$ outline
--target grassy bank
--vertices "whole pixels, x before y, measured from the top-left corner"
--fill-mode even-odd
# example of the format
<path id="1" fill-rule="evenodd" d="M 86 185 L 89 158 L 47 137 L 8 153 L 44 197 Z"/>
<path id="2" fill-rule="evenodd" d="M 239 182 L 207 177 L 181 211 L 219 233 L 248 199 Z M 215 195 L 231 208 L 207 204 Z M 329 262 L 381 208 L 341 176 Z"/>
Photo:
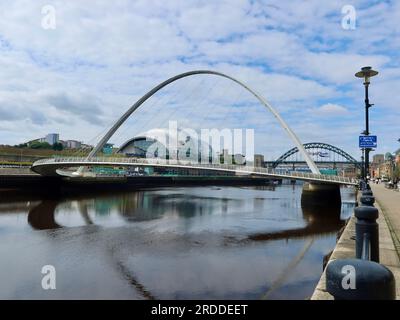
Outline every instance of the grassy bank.
<path id="1" fill-rule="evenodd" d="M 61 151 L 58 151 L 50 149 L 38 149 L 24 148 L 20 148 L 9 146 L 0 146 L 0 155 L 17 156 L 29 156 L 33 157 L 42 158 L 56 156 L 84 156 L 88 154 L 89 150 L 65 149 Z"/>

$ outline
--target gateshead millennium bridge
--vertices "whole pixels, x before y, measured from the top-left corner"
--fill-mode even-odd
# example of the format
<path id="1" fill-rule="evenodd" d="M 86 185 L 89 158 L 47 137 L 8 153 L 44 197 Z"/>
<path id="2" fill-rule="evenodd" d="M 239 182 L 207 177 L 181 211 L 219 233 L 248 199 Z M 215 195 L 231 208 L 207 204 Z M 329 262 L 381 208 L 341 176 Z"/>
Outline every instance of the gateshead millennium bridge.
<path id="1" fill-rule="evenodd" d="M 64 158 L 45 159 L 37 161 L 32 165 L 32 170 L 42 175 L 55 176 L 53 175 L 68 176 L 84 176 L 83 173 L 86 167 L 110 165 L 145 167 L 157 167 L 181 169 L 196 169 L 202 171 L 224 172 L 233 173 L 236 175 L 249 175 L 273 178 L 284 178 L 300 180 L 317 183 L 355 185 L 358 181 L 348 178 L 321 174 L 316 164 L 306 150 L 305 147 L 280 115 L 261 95 L 257 93 L 242 82 L 230 76 L 219 72 L 207 70 L 197 70 L 179 74 L 166 80 L 158 85 L 148 92 L 129 108 L 115 123 L 93 149 L 86 158 L 80 158 L 76 157 Z M 96 157 L 97 153 L 101 150 L 122 124 L 147 100 L 161 89 L 178 80 L 183 78 L 203 74 L 212 75 L 225 78 L 230 80 L 242 87 L 249 92 L 273 115 L 295 145 L 296 152 L 300 152 L 308 167 L 312 173 L 303 173 L 299 172 L 283 173 L 276 171 L 271 168 L 261 168 L 250 166 L 242 166 L 222 164 L 207 164 L 174 160 L 152 159 L 126 158 L 100 158 Z M 78 168 L 74 173 L 65 169 L 77 167 Z"/>

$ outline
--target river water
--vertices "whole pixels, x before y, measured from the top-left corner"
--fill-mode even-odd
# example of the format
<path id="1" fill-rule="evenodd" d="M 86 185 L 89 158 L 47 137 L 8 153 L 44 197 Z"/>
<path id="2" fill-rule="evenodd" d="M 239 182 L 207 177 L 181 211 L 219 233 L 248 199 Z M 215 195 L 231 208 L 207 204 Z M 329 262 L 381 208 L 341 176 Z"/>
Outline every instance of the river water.
<path id="1" fill-rule="evenodd" d="M 255 299 L 306 299 L 310 297 L 322 272 L 323 256 L 334 248 L 337 232 L 354 209 L 354 191 L 350 188 L 342 188 L 342 206 L 301 207 L 301 185 L 282 185 L 274 187 L 176 187 L 138 190 L 122 193 L 83 195 L 66 198 L 47 197 L 37 200 L 20 198 L 16 200 L 0 198 L 0 299 Z M 46 265 L 54 266 L 56 289 L 42 289 L 42 268 Z"/>

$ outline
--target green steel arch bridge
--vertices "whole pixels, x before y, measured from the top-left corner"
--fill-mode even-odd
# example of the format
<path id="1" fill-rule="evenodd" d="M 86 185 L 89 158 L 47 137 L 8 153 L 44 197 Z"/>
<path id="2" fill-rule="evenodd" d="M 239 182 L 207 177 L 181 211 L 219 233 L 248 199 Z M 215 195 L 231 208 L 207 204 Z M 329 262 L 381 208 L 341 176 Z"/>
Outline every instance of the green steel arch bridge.
<path id="1" fill-rule="evenodd" d="M 314 162 L 320 165 L 329 164 L 333 164 L 352 165 L 361 170 L 362 168 L 362 163 L 358 161 L 348 153 L 341 149 L 333 145 L 321 142 L 312 142 L 303 144 L 304 149 L 314 151 L 310 153 L 314 156 Z M 295 147 L 287 151 L 274 161 L 265 161 L 267 167 L 276 168 L 280 165 L 285 164 L 302 164 L 306 161 L 299 159 L 293 159 L 293 157 L 299 153 L 299 149 Z M 320 151 L 326 151 L 330 153 L 329 155 L 326 155 Z M 332 159 L 332 155 L 338 156 Z"/>

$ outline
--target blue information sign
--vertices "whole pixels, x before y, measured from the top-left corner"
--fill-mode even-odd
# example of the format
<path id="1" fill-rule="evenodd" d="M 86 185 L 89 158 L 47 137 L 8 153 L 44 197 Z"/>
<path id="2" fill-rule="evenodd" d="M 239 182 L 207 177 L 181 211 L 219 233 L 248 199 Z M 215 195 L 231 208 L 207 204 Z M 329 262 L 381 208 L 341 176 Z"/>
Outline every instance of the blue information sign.
<path id="1" fill-rule="evenodd" d="M 370 136 L 359 136 L 359 148 L 376 148 L 377 146 L 377 136 L 372 136 L 372 135 Z"/>

